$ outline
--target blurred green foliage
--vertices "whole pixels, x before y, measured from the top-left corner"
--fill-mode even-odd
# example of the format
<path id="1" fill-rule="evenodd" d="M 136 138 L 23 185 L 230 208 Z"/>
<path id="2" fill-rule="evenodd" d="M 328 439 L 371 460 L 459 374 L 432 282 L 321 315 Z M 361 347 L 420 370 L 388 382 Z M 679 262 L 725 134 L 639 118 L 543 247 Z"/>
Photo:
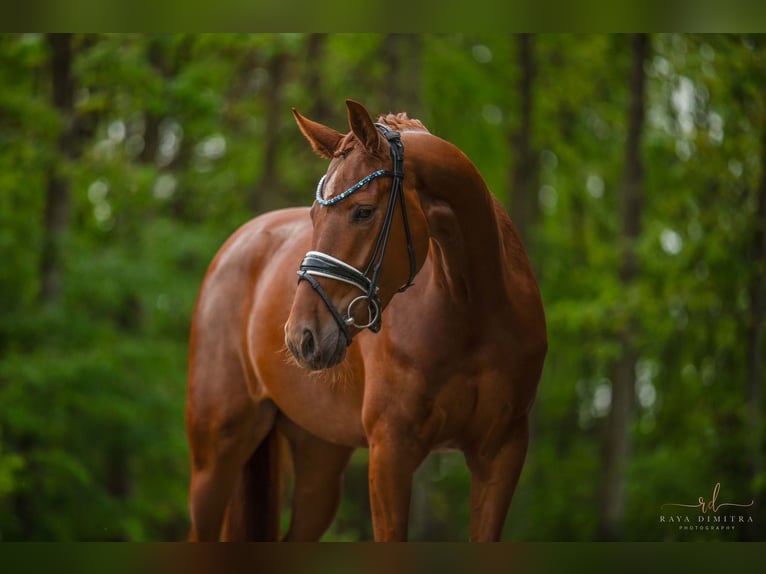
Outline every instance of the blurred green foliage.
<path id="1" fill-rule="evenodd" d="M 470 34 L 423 35 L 414 39 L 371 34 L 144 35 L 80 34 L 73 36 L 75 115 L 80 152 L 64 158 L 56 142 L 67 121 L 50 102 L 49 49 L 42 34 L 0 35 L 0 462 L 0 540 L 177 540 L 186 536 L 188 459 L 183 422 L 188 326 L 197 289 L 210 260 L 227 236 L 258 211 L 308 203 L 325 164 L 311 153 L 292 122 L 290 107 L 345 132 L 344 98 L 358 98 L 373 112 L 406 111 L 471 156 L 493 191 L 508 207 L 513 134 L 520 124 L 517 45 L 513 36 Z M 638 280 L 625 291 L 618 278 L 621 245 L 620 196 L 628 96 L 629 45 L 625 36 L 542 35 L 535 38 L 532 135 L 540 214 L 527 243 L 540 280 L 548 317 L 551 348 L 534 413 L 533 441 L 505 534 L 512 540 L 593 540 L 596 535 L 601 447 L 609 401 L 609 366 L 620 350 L 615 337 L 627 320 L 638 321 L 637 399 L 624 528 L 628 540 L 737 539 L 743 532 L 680 532 L 659 523 L 660 504 L 708 498 L 716 481 L 723 485 L 719 502 L 764 498 L 766 476 L 751 474 L 752 451 L 763 452 L 763 429 L 748 425 L 746 345 L 751 314 L 748 291 L 759 179 L 764 168 L 760 136 L 766 125 L 766 50 L 759 36 L 652 35 L 643 148 L 645 183 Z M 432 454 L 415 477 L 411 539 L 467 539 L 469 476 L 460 454 Z M 67 177 L 71 202 L 66 232 L 59 237 L 62 287 L 54 301 L 40 300 L 46 180 L 54 165 Z M 348 469 L 344 502 L 327 540 L 371 539 L 366 480 L 367 452 L 359 451 Z M 391 46 L 404 51 L 392 70 Z M 764 525 L 763 508 L 751 512 Z"/>

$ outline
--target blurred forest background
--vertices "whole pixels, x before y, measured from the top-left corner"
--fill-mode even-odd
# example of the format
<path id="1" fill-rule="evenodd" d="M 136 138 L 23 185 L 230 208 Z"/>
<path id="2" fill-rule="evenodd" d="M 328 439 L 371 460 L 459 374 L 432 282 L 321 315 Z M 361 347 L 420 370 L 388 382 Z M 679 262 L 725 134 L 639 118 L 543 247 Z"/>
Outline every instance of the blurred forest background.
<path id="1" fill-rule="evenodd" d="M 766 195 L 766 37 L 731 35 L 458 35 L 299 34 L 209 35 L 0 35 L 0 540 L 179 540 L 187 534 L 188 456 L 184 431 L 185 374 L 189 323 L 198 285 L 219 245 L 242 223 L 262 211 L 309 203 L 327 163 L 314 156 L 293 122 L 290 108 L 346 132 L 344 98 L 358 99 L 374 113 L 406 111 L 468 154 L 516 221 L 539 277 L 549 321 L 550 351 L 535 408 L 531 449 L 505 530 L 508 540 L 726 540 L 766 538 L 763 391 Z M 431 455 L 416 476 L 410 538 L 467 540 L 469 476 L 460 454 Z M 717 502 L 756 503 L 753 507 L 718 512 L 754 517 L 753 525 L 729 531 L 686 531 L 661 523 L 661 504 L 710 501 L 715 483 L 722 484 Z M 348 471 L 344 502 L 327 540 L 371 539 L 366 480 L 366 452 L 358 451 Z M 699 509 L 675 509 L 671 514 L 701 515 Z"/>

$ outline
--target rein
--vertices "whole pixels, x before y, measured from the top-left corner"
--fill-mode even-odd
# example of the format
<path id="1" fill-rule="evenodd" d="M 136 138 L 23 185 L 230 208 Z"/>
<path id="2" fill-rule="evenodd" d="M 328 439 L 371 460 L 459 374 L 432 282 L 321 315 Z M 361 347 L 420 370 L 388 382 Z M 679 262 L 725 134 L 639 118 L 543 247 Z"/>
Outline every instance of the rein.
<path id="1" fill-rule="evenodd" d="M 404 149 L 399 132 L 394 131 L 382 124 L 375 124 L 377 129 L 388 139 L 393 166 L 393 170 L 377 170 L 340 194 L 326 201 L 323 197 L 323 188 L 326 175 L 322 176 L 317 186 L 316 200 L 319 205 L 329 207 L 345 199 L 379 176 L 391 176 L 393 180 L 386 213 L 367 267 L 361 271 L 341 260 L 319 251 L 310 251 L 305 255 L 298 271 L 299 281 L 306 280 L 323 300 L 338 325 L 346 340 L 347 345 L 351 345 L 350 325 L 359 329 L 369 329 L 375 333 L 379 332 L 382 322 L 378 285 L 397 202 L 401 207 L 402 217 L 406 237 L 410 268 L 409 280 L 397 292 L 402 292 L 411 286 L 416 272 L 416 262 L 403 189 L 404 167 Z M 345 315 L 341 315 L 316 279 L 317 276 L 342 281 L 359 289 L 363 294 L 353 299 L 349 304 Z M 368 308 L 368 322 L 363 324 L 357 324 L 352 314 L 352 309 L 359 301 L 366 301 Z"/>

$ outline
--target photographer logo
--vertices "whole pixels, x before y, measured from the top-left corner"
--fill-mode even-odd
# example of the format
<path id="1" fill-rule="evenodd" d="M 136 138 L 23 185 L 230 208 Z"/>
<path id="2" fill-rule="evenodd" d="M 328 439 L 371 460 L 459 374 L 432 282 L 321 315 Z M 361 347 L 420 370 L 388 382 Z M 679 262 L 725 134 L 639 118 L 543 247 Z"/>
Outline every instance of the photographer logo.
<path id="1" fill-rule="evenodd" d="M 660 523 L 674 526 L 681 530 L 716 530 L 721 531 L 734 530 L 738 527 L 753 523 L 753 517 L 742 510 L 754 506 L 754 499 L 748 503 L 720 502 L 718 500 L 721 487 L 720 483 L 716 483 L 709 501 L 700 496 L 696 504 L 674 503 L 666 503 L 661 505 Z M 696 509 L 700 512 L 696 515 L 682 514 L 680 510 L 673 514 L 668 513 L 670 507 Z"/>

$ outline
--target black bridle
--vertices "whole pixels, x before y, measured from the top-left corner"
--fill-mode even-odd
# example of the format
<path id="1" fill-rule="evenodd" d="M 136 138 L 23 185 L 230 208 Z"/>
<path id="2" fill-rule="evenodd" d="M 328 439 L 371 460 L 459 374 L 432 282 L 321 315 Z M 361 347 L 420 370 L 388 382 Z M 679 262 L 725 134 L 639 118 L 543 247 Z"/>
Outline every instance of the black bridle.
<path id="1" fill-rule="evenodd" d="M 388 139 L 393 166 L 393 170 L 379 170 L 369 175 L 344 192 L 329 199 L 323 199 L 323 188 L 326 175 L 320 179 L 316 192 L 316 200 L 318 204 L 328 207 L 343 200 L 374 179 L 381 176 L 392 176 L 393 180 L 386 213 L 367 267 L 363 272 L 342 261 L 324 253 L 310 250 L 305 256 L 298 271 L 299 279 L 307 281 L 323 300 L 345 337 L 348 346 L 352 343 L 348 327 L 352 326 L 361 330 L 367 328 L 376 333 L 381 329 L 381 305 L 378 291 L 378 287 L 383 261 L 389 239 L 396 203 L 400 204 L 407 244 L 410 266 L 409 280 L 397 292 L 402 292 L 411 286 L 416 272 L 416 261 L 403 190 L 404 168 L 404 149 L 399 132 L 394 131 L 382 124 L 375 124 L 377 129 Z M 355 298 L 349 304 L 344 317 L 340 314 L 317 280 L 316 276 L 338 280 L 357 287 L 363 294 Z M 358 302 L 366 299 L 368 307 L 368 323 L 357 324 L 353 318 L 352 309 Z"/>

